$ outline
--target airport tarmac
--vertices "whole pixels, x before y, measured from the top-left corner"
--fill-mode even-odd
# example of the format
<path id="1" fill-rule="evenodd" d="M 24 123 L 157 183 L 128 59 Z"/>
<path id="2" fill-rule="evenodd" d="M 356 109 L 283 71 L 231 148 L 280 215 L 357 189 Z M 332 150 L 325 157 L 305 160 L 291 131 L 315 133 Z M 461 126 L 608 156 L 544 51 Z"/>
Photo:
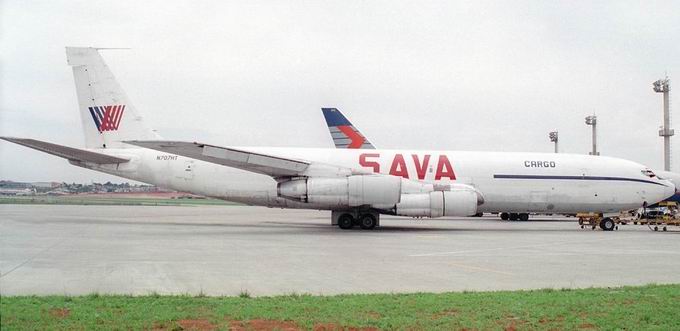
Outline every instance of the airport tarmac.
<path id="1" fill-rule="evenodd" d="M 244 292 L 254 295 L 309 294 L 484 290 L 591 287 L 680 282 L 680 227 L 668 232 L 652 232 L 647 227 L 627 225 L 614 232 L 581 230 L 573 219 L 545 217 L 543 221 L 503 222 L 494 217 L 423 220 L 383 217 L 381 228 L 371 231 L 354 230 L 346 231 L 329 225 L 329 212 L 236 206 L 177 207 L 0 205 L 0 294 L 5 295 L 25 295 L 109 293 L 122 294 L 183 294 L 234 295 Z"/>

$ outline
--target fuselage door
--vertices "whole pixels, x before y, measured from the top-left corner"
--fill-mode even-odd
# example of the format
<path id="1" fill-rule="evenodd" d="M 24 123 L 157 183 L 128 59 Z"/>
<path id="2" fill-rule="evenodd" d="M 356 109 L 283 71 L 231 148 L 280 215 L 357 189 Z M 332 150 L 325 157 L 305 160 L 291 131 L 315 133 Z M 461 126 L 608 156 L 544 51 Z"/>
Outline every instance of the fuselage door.
<path id="1" fill-rule="evenodd" d="M 184 164 L 184 167 L 182 172 L 179 177 L 189 180 L 193 179 L 194 175 L 195 161 L 193 160 L 186 160 Z"/>

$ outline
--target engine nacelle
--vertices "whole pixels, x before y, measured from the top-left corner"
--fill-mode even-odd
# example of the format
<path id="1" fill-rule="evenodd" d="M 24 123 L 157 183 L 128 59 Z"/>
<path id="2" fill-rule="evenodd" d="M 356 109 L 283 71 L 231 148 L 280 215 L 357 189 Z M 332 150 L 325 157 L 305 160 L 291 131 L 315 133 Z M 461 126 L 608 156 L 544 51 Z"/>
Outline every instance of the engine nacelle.
<path id="1" fill-rule="evenodd" d="M 285 198 L 331 208 L 335 207 L 342 208 L 353 207 L 365 205 L 394 205 L 399 202 L 402 188 L 402 179 L 394 176 L 355 175 L 341 178 L 319 178 L 315 177 L 296 179 L 279 183 L 277 189 L 279 196 Z"/>
<path id="2" fill-rule="evenodd" d="M 478 205 L 482 202 L 481 197 L 473 188 L 468 189 L 457 189 L 449 191 L 436 191 L 428 193 L 408 194 L 402 194 L 400 203 L 396 205 L 395 213 L 402 216 L 421 217 L 430 217 L 432 218 L 446 216 L 472 216 L 476 214 Z"/>
<path id="3" fill-rule="evenodd" d="M 295 179 L 279 183 L 277 187 L 277 195 L 284 198 L 314 205 L 321 208 L 337 209 L 366 206 L 403 216 L 422 217 L 461 216 L 471 216 L 477 214 L 477 206 L 483 203 L 483 198 L 480 193 L 470 186 L 463 184 L 452 184 L 439 187 L 436 192 L 433 185 L 409 180 L 394 176 L 368 175 L 353 175 L 346 177 L 331 178 L 325 177 L 312 177 Z"/>

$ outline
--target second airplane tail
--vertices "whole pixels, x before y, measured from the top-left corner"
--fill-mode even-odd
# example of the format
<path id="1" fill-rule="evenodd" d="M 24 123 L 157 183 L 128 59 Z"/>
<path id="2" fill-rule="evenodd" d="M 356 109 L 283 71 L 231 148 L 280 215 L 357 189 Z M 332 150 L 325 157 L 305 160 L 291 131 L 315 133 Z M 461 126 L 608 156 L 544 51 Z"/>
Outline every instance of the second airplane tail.
<path id="1" fill-rule="evenodd" d="M 337 108 L 321 108 L 332 138 L 336 148 L 363 149 L 375 149 L 375 147 L 363 136 L 359 130 L 355 128 L 344 115 Z"/>

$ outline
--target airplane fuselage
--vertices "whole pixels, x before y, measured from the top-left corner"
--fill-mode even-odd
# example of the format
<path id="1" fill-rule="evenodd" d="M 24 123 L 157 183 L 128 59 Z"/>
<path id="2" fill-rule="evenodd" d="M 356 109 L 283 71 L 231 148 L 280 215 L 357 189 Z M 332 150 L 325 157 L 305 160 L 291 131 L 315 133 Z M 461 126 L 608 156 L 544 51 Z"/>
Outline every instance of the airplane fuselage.
<path id="1" fill-rule="evenodd" d="M 429 183 L 443 184 L 458 183 L 474 186 L 483 195 L 484 203 L 478 207 L 478 212 L 532 212 L 541 213 L 614 212 L 639 208 L 646 202 L 651 204 L 674 194 L 673 184 L 644 174 L 645 167 L 634 162 L 610 157 L 566 154 L 482 152 L 466 152 L 328 149 L 298 148 L 238 147 L 242 150 L 347 167 L 360 172 L 377 172 Z M 277 196 L 277 182 L 268 176 L 143 148 L 125 149 L 98 149 L 97 152 L 131 159 L 128 163 L 116 165 L 73 164 L 115 175 L 176 190 L 189 192 L 250 205 L 289 208 L 326 209 L 315 205 Z"/>

